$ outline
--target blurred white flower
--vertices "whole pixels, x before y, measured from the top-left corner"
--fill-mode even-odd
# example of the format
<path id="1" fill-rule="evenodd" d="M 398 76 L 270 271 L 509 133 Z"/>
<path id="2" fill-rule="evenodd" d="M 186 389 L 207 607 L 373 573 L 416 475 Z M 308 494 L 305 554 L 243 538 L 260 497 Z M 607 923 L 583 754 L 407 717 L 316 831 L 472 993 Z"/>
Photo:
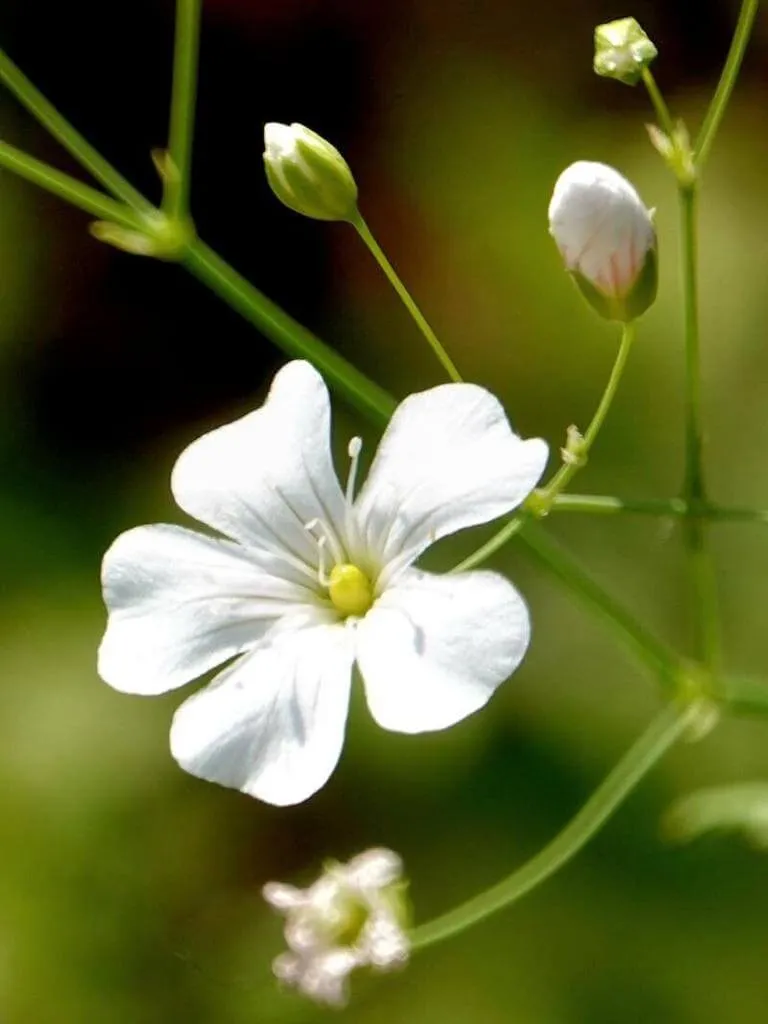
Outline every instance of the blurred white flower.
<path id="1" fill-rule="evenodd" d="M 296 360 L 279 371 L 263 407 L 196 440 L 180 455 L 172 474 L 172 491 L 180 508 L 230 539 L 220 539 L 170 525 L 141 526 L 119 536 L 103 559 L 103 588 L 109 619 L 98 657 L 102 679 L 123 692 L 151 695 L 173 690 L 228 660 L 230 664 L 210 684 L 177 709 L 171 731 L 171 752 L 185 770 L 280 806 L 303 801 L 325 783 L 339 759 L 345 729 L 353 663 L 358 663 L 372 716 L 386 729 L 410 733 L 446 728 L 482 707 L 523 658 L 531 634 L 525 602 L 505 577 L 484 570 L 436 577 L 412 565 L 435 540 L 509 512 L 523 501 L 543 473 L 548 447 L 539 439 L 523 441 L 512 432 L 499 401 L 475 384 L 448 384 L 409 397 L 395 410 L 360 495 L 353 496 L 361 441 L 350 443 L 351 468 L 345 493 L 339 486 L 330 451 L 330 400 L 323 380 L 308 363 Z"/>
<path id="2" fill-rule="evenodd" d="M 657 282 L 656 253 L 656 236 L 651 214 L 630 182 L 614 169 L 601 163 L 578 161 L 567 168 L 557 180 L 549 207 L 549 228 L 567 267 L 592 305 L 605 317 L 626 321 L 636 318 L 649 307 L 655 298 Z"/>
<path id="3" fill-rule="evenodd" d="M 264 887 L 263 894 L 268 903 L 286 916 L 284 934 L 289 949 L 273 961 L 273 970 L 279 981 L 298 990 L 314 1001 L 336 1006 L 344 1005 L 347 998 L 347 980 L 353 969 L 367 967 L 383 972 L 404 966 L 411 952 L 405 929 L 408 917 L 401 859 L 388 849 L 371 849 L 344 864 L 330 863 L 316 882 L 305 890 L 281 883 L 271 882 Z"/>

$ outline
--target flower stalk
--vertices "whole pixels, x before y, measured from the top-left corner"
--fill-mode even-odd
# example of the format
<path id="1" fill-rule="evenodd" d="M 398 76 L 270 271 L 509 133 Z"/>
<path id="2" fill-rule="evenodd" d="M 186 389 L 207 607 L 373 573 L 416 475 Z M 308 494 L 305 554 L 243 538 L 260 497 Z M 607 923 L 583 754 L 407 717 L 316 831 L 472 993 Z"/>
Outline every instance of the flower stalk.
<path id="1" fill-rule="evenodd" d="M 184 220 L 188 217 L 191 180 L 195 112 L 198 70 L 201 11 L 201 0 L 177 0 L 177 6 L 168 153 L 173 170 L 166 178 L 163 205 L 164 212 L 173 219 Z"/>
<path id="2" fill-rule="evenodd" d="M 152 209 L 151 205 L 56 109 L 10 59 L 4 52 L 0 49 L 0 80 L 47 131 L 101 184 L 117 199 L 140 212 L 146 212 Z"/>
<path id="3" fill-rule="evenodd" d="M 400 278 L 362 216 L 358 213 L 352 223 L 358 234 L 376 261 L 401 300 L 451 381 L 458 383 L 463 379 L 456 366 Z"/>
<path id="4" fill-rule="evenodd" d="M 411 934 L 412 949 L 416 951 L 456 935 L 515 902 L 540 885 L 570 861 L 602 827 L 626 798 L 687 731 L 697 712 L 697 706 L 674 702 L 666 706 L 591 796 L 577 814 L 555 838 L 529 861 L 501 882 L 451 911 L 416 928 Z"/>

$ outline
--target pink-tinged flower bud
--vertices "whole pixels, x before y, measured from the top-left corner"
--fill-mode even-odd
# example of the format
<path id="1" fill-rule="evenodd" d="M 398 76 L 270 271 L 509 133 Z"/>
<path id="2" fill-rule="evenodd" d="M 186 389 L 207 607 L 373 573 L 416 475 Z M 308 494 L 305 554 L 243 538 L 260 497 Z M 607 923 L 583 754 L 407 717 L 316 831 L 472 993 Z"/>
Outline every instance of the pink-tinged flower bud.
<path id="1" fill-rule="evenodd" d="M 564 171 L 556 183 L 549 209 L 549 227 L 566 265 L 583 294 L 599 314 L 608 319 L 628 322 L 637 318 L 648 309 L 655 299 L 657 287 L 656 235 L 651 214 L 630 182 L 612 167 L 596 162 L 578 161 Z"/>

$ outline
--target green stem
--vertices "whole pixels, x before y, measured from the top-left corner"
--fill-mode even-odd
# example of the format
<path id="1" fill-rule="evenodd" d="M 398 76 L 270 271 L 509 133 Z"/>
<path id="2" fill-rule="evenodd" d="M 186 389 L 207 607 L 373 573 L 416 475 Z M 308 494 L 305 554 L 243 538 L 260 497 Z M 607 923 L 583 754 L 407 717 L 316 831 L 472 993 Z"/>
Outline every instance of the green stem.
<path id="1" fill-rule="evenodd" d="M 587 574 L 541 527 L 530 523 L 520 537 L 519 546 L 534 562 L 553 576 L 583 603 L 611 626 L 618 637 L 627 648 L 632 651 L 669 690 L 676 690 L 680 684 L 681 667 L 676 656 Z"/>
<path id="2" fill-rule="evenodd" d="M 768 716 L 768 681 L 750 677 L 727 677 L 715 680 L 712 689 L 715 698 L 727 705 L 728 709 L 732 712 L 751 715 Z"/>
<path id="3" fill-rule="evenodd" d="M 703 513 L 710 519 L 717 521 L 768 523 L 768 511 L 745 508 L 732 508 L 724 506 L 711 505 L 707 505 Z"/>
<path id="4" fill-rule="evenodd" d="M 450 378 L 453 382 L 461 382 L 462 378 L 458 370 L 418 307 L 378 243 L 362 216 L 358 213 L 356 219 L 351 222 L 398 295 Z"/>
<path id="5" fill-rule="evenodd" d="M 167 181 L 164 208 L 169 217 L 180 220 L 188 217 L 197 83 L 201 13 L 201 0 L 177 0 L 175 42 L 169 138 L 169 153 L 173 167 L 171 173 L 174 178 Z"/>
<path id="6" fill-rule="evenodd" d="M 627 363 L 636 332 L 634 323 L 623 324 L 622 334 L 618 352 L 605 389 L 592 419 L 578 446 L 578 456 L 564 463 L 549 483 L 538 493 L 537 497 L 547 511 L 558 494 L 563 491 L 588 458 L 589 453 L 603 425 L 616 394 Z"/>
<path id="7" fill-rule="evenodd" d="M 695 145 L 694 153 L 697 167 L 700 170 L 706 162 L 725 113 L 738 77 L 757 13 L 760 0 L 744 0 L 726 61 L 717 87 Z"/>
<path id="8" fill-rule="evenodd" d="M 624 371 L 635 335 L 635 327 L 632 323 L 624 325 L 619 349 L 606 386 L 595 413 L 578 446 L 578 454 L 560 468 L 547 486 L 533 494 L 529 500 L 530 506 L 510 520 L 483 545 L 455 567 L 454 571 L 464 571 L 482 564 L 512 539 L 532 516 L 542 517 L 548 514 L 559 494 L 584 464 L 605 420 L 614 398 Z"/>
<path id="9" fill-rule="evenodd" d="M 546 880 L 571 860 L 603 826 L 627 797 L 683 735 L 691 722 L 696 707 L 673 703 L 665 708 L 619 762 L 565 828 L 540 852 L 501 882 L 451 911 L 415 929 L 411 936 L 413 948 L 420 949 L 453 936 L 515 902 Z"/>
<path id="10" fill-rule="evenodd" d="M 620 498 L 616 496 L 597 495 L 562 494 L 555 496 L 552 506 L 552 511 L 603 515 L 626 514 L 636 514 L 661 518 L 685 518 L 689 513 L 687 502 L 682 498 L 641 500 Z M 698 516 L 708 521 L 725 523 L 736 522 L 768 523 L 768 511 L 748 508 L 722 506 L 709 502 L 699 507 Z"/>
<path id="11" fill-rule="evenodd" d="M 643 500 L 625 499 L 613 496 L 593 495 L 561 494 L 554 497 L 552 504 L 552 511 L 558 511 L 605 515 L 629 513 L 663 518 L 672 517 L 683 517 L 686 513 L 686 504 L 682 499 L 654 500 Z"/>
<path id="12" fill-rule="evenodd" d="M 26 77 L 4 52 L 0 49 L 0 79 L 6 86 L 49 133 L 63 145 L 88 172 L 119 200 L 140 212 L 152 211 L 152 205 L 107 161 L 87 141 L 53 106 Z"/>
<path id="13" fill-rule="evenodd" d="M 685 379 L 686 437 L 686 459 L 683 497 L 689 510 L 684 525 L 694 604 L 695 642 L 696 657 L 713 673 L 717 671 L 720 659 L 720 629 L 716 582 L 708 542 L 708 530 L 704 510 L 707 504 L 703 465 L 703 411 L 700 363 L 700 334 L 697 255 L 698 249 L 697 220 L 698 194 L 695 182 L 679 186 L 684 301 L 686 370 Z"/>
<path id="14" fill-rule="evenodd" d="M 112 221 L 130 229 L 140 229 L 140 220 L 130 209 L 107 196 L 6 143 L 0 141 L 0 166 L 94 216 Z"/>
<path id="15" fill-rule="evenodd" d="M 245 279 L 202 241 L 195 239 L 188 245 L 182 262 L 186 269 L 261 331 L 291 357 L 308 359 L 362 413 L 381 426 L 388 421 L 396 405 L 395 399 L 353 366 L 345 359 L 292 318 Z"/>
<path id="16" fill-rule="evenodd" d="M 674 123 L 668 107 L 651 71 L 648 67 L 644 67 L 642 71 L 642 78 L 656 113 L 660 126 L 669 137 L 672 137 L 674 130 Z"/>

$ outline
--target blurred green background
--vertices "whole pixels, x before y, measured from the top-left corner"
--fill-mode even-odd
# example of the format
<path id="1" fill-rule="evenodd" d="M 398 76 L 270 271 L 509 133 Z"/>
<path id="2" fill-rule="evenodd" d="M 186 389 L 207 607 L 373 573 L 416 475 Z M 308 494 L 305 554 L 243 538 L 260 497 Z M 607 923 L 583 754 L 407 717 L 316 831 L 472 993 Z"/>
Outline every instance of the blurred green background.
<path id="1" fill-rule="evenodd" d="M 570 816 L 657 709 L 658 693 L 597 623 L 511 547 L 499 561 L 528 597 L 535 625 L 531 655 L 485 711 L 445 733 L 409 738 L 377 730 L 357 695 L 341 767 L 320 795 L 298 808 L 274 809 L 183 774 L 167 753 L 167 729 L 179 695 L 147 700 L 113 693 L 95 675 L 95 652 L 104 623 L 98 583 L 100 555 L 118 531 L 144 521 L 183 521 L 167 490 L 174 455 L 194 436 L 258 403 L 281 355 L 179 269 L 118 254 L 90 239 L 81 215 L 3 174 L 0 179 L 0 538 L 2 573 L 0 636 L 0 1018 L 4 1024 L 300 1024 L 329 1016 L 275 989 L 268 965 L 282 945 L 279 921 L 263 906 L 259 887 L 270 878 L 309 882 L 323 860 L 386 844 L 404 855 L 418 920 L 425 920 L 500 878 L 544 844 Z M 657 210 L 663 280 L 610 421 L 576 489 L 644 497 L 675 494 L 681 477 L 681 339 L 675 193 L 644 133 L 650 110 L 644 94 L 591 74 L 591 34 L 595 23 L 632 13 L 660 46 L 657 76 L 675 110 L 697 124 L 726 50 L 737 3 L 646 0 L 629 9 L 602 2 L 472 0 L 206 0 L 194 203 L 202 235 L 274 297 L 391 390 L 403 394 L 439 380 L 432 357 L 350 230 L 303 221 L 277 205 L 262 182 L 260 133 L 264 120 L 302 121 L 339 143 L 355 169 L 367 218 L 466 376 L 500 394 L 519 433 L 545 436 L 556 450 L 569 423 L 586 424 L 609 371 L 617 338 L 585 308 L 564 274 L 546 229 L 546 208 L 556 175 L 575 158 L 616 164 Z M 706 742 L 676 750 L 576 862 L 513 909 L 443 945 L 420 953 L 402 975 L 357 984 L 343 1019 L 368 1024 L 761 1024 L 768 1019 L 768 861 L 735 838 L 711 837 L 679 850 L 659 841 L 659 819 L 671 799 L 698 786 L 768 776 L 768 724 L 730 719 Z M 740 86 L 706 174 L 702 211 L 704 371 L 710 480 L 717 499 L 768 507 L 768 384 L 767 19 L 761 18 Z M 0 42 L 75 123 L 141 187 L 155 194 L 148 149 L 164 143 L 172 28 L 170 2 L 5 2 L 0 15 Z M 679 533 L 663 521 L 560 516 L 549 524 L 599 579 L 668 640 L 687 650 L 691 628 Z M 713 532 L 730 669 L 766 673 L 765 608 L 768 532 L 757 526 L 721 525 Z M 75 168 L 7 96 L 0 97 L 0 135 L 71 171 Z M 338 443 L 361 428 L 339 402 Z"/>

